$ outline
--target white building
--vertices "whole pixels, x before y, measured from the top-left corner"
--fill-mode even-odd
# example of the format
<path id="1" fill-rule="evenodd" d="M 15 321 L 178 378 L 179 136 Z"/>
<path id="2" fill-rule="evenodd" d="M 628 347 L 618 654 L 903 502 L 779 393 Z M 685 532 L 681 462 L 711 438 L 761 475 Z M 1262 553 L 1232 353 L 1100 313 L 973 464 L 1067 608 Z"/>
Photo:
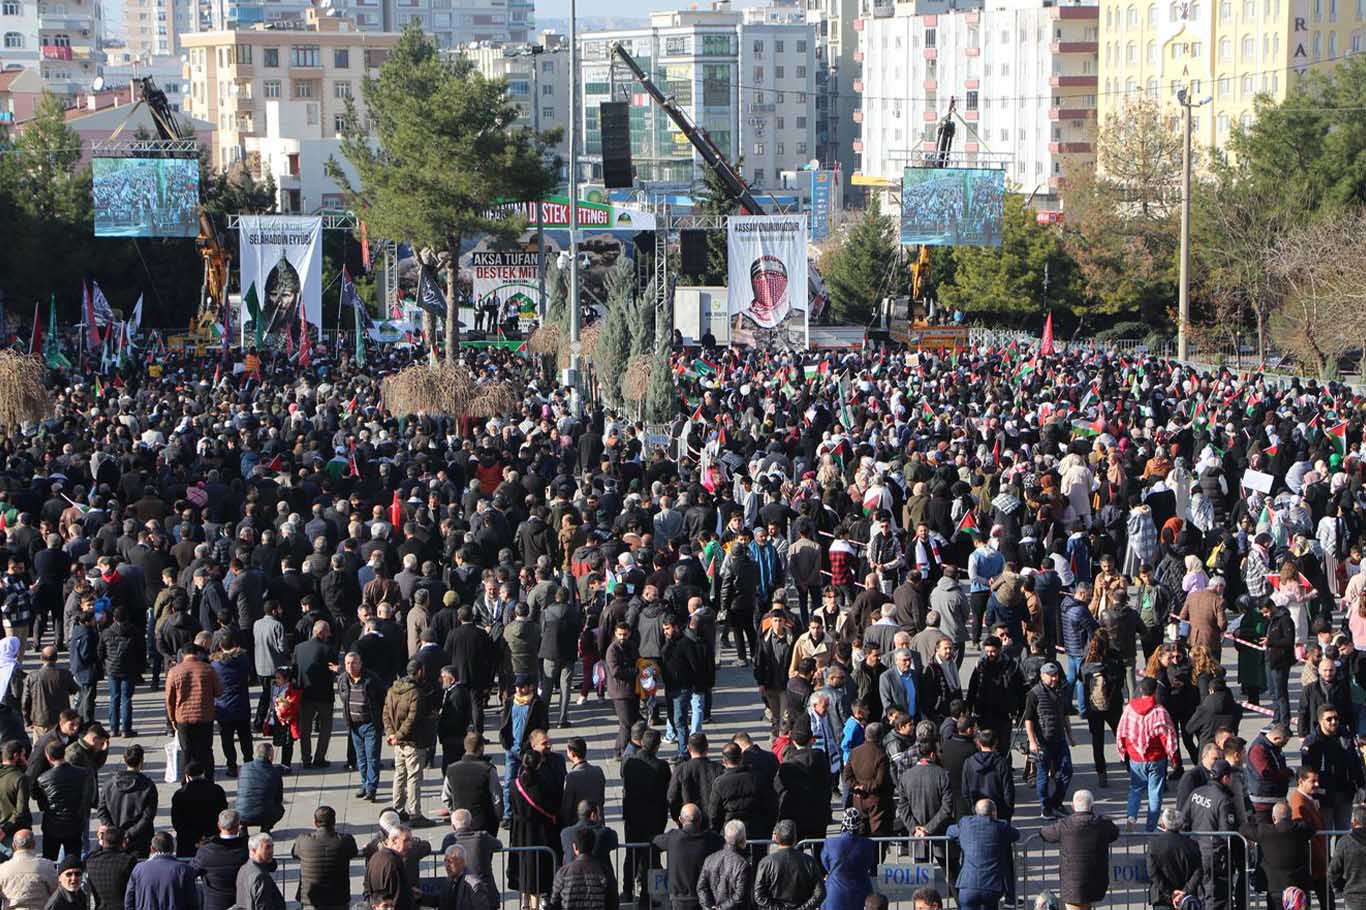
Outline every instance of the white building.
<path id="1" fill-rule="evenodd" d="M 472 42 L 512 43 L 525 44 L 535 39 L 533 0 L 321 0 L 320 7 L 355 20 L 362 29 L 373 31 L 400 31 L 410 24 L 417 24 L 444 49 L 454 49 Z"/>
<path id="2" fill-rule="evenodd" d="M 105 86 L 113 88 L 128 85 L 134 79 L 150 77 L 165 94 L 172 111 L 181 111 L 187 84 L 183 74 L 184 65 L 179 57 L 167 55 L 144 57 L 136 55 L 128 48 L 112 48 L 107 51 L 108 57 L 104 70 Z"/>
<path id="3" fill-rule="evenodd" d="M 260 177 L 272 177 L 276 183 L 278 212 L 312 214 L 325 209 L 346 208 L 342 187 L 326 173 L 328 160 L 334 160 L 340 165 L 353 185 L 359 185 L 358 175 L 341 151 L 341 142 L 329 123 L 325 129 L 319 118 L 309 112 L 308 102 L 293 100 L 272 100 L 265 103 L 265 132 L 260 135 L 246 137 L 244 141 L 248 160 L 259 161 Z"/>
<path id="4" fill-rule="evenodd" d="M 483 42 L 462 46 L 456 53 L 470 60 L 486 78 L 507 80 L 509 100 L 518 107 L 520 114 L 516 126 L 547 132 L 558 127 L 562 133 L 560 141 L 553 149 L 565 161 L 568 157 L 568 128 L 570 121 L 570 88 L 568 43 L 562 36 L 546 32 L 536 44 L 494 44 Z"/>
<path id="5" fill-rule="evenodd" d="M 8 70 L 38 67 L 41 59 L 41 47 L 38 39 L 39 31 L 39 0 L 3 0 L 0 4 L 0 64 L 0 70 Z"/>
<path id="6" fill-rule="evenodd" d="M 37 3 L 38 26 L 35 40 L 41 56 L 41 73 L 47 91 L 69 99 L 90 89 L 95 79 L 103 74 L 105 55 L 103 48 L 104 24 L 99 0 L 64 0 L 49 2 Z"/>
<path id="7" fill-rule="evenodd" d="M 859 26 L 862 35 L 863 77 L 854 87 L 864 99 L 856 118 L 862 122 L 860 171 L 867 176 L 900 182 L 903 168 L 922 164 L 934 145 L 938 123 L 946 115 L 951 100 L 958 102 L 953 164 L 1005 166 L 1010 188 L 1045 200 L 1056 195 L 1067 160 L 1091 157 L 1097 98 L 1098 7 L 1094 5 L 1056 5 L 1050 0 L 988 0 L 981 8 L 925 13 L 912 3 L 871 6 Z"/>
<path id="8" fill-rule="evenodd" d="M 588 33 L 580 38 L 583 134 L 582 159 L 594 164 L 594 177 L 600 173 L 599 103 L 613 99 L 630 101 L 632 155 L 638 182 L 688 187 L 702 182 L 706 166 L 683 134 L 635 81 L 629 70 L 612 56 L 611 46 L 618 41 L 666 95 L 670 95 L 733 164 L 741 159 L 743 176 L 757 187 L 776 185 L 779 172 L 803 167 L 815 152 L 815 90 L 816 54 L 815 28 L 807 22 L 746 22 L 722 0 L 709 9 L 652 13 L 649 28 Z"/>

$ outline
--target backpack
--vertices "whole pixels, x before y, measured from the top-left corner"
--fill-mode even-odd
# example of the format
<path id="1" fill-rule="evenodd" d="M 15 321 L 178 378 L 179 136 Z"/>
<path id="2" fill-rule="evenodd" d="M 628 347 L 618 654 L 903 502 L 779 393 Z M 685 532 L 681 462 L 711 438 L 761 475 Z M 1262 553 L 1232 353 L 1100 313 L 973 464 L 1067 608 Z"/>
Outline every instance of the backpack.
<path id="1" fill-rule="evenodd" d="M 1094 711 L 1101 714 L 1108 713 L 1110 706 L 1110 698 L 1107 684 L 1104 676 L 1100 671 L 1091 675 L 1087 685 L 1087 704 Z"/>

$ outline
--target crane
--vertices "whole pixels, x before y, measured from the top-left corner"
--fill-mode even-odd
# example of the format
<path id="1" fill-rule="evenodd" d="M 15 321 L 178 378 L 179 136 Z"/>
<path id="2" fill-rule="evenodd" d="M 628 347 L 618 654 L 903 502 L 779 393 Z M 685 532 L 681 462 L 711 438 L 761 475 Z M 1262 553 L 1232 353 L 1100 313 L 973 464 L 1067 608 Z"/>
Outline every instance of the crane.
<path id="1" fill-rule="evenodd" d="M 203 341 L 211 337 L 211 326 L 221 321 L 227 306 L 227 283 L 231 255 L 212 220 L 201 204 L 198 212 L 199 232 L 196 243 L 204 265 L 204 274 L 199 308 L 191 328 L 191 335 Z M 160 139 L 167 141 L 182 140 L 193 137 L 185 134 L 170 107 L 165 94 L 149 76 L 133 80 L 137 83 L 141 102 L 146 104 Z"/>
<path id="2" fill-rule="evenodd" d="M 949 164 L 956 127 L 953 118 L 956 112 L 956 98 L 951 97 L 947 113 L 938 123 L 936 131 L 936 149 L 927 156 L 930 166 L 937 168 L 945 168 Z M 912 274 L 912 301 L 921 300 L 925 291 L 930 267 L 930 259 L 929 246 L 922 244 L 917 257 L 911 268 Z"/>
<path id="3" fill-rule="evenodd" d="M 672 97 L 665 95 L 652 81 L 636 60 L 618 43 L 614 42 L 611 49 L 614 55 L 621 60 L 655 103 L 664 111 L 698 152 L 706 164 L 719 179 L 730 197 L 739 204 L 745 215 L 766 215 L 765 208 L 757 201 L 743 179 L 730 164 L 706 131 L 698 127 Z M 813 321 L 823 316 L 828 300 L 822 279 L 814 265 L 808 262 L 808 318 Z"/>

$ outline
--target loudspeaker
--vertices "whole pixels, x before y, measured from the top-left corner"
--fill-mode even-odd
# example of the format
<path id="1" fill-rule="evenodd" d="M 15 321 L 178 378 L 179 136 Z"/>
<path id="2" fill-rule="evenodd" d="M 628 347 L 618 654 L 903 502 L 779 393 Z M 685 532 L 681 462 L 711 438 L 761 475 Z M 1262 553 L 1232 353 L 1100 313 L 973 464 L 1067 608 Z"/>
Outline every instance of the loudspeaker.
<path id="1" fill-rule="evenodd" d="M 627 102 L 600 102 L 600 128 L 602 163 L 604 184 L 607 189 L 630 188 L 633 184 L 633 170 L 631 156 L 629 106 Z"/>
<path id="2" fill-rule="evenodd" d="M 693 276 L 703 275 L 707 270 L 708 254 L 706 239 L 706 230 L 686 229 L 679 232 L 680 240 L 681 274 Z"/>

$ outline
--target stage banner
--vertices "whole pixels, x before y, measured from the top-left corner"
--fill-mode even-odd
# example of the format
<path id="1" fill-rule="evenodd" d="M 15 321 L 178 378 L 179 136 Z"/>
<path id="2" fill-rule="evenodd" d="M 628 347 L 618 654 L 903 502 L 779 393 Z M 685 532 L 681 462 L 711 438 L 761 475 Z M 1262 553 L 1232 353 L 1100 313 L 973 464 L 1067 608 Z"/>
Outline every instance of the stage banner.
<path id="1" fill-rule="evenodd" d="M 240 261 L 240 284 L 243 302 L 239 322 L 242 344 L 253 344 L 258 337 L 268 346 L 273 346 L 272 336 L 288 327 L 291 332 L 297 332 L 302 307 L 308 324 L 315 333 L 322 326 L 322 217 L 266 215 L 241 215 L 239 219 Z M 256 327 L 258 319 L 265 326 L 259 333 Z"/>
<path id="2" fill-rule="evenodd" d="M 767 347 L 805 348 L 809 346 L 808 323 L 808 220 L 806 215 L 731 216 L 727 218 L 728 246 L 728 308 L 732 329 L 732 341 Z"/>
<path id="3" fill-rule="evenodd" d="M 511 303 L 516 309 L 519 331 L 527 332 L 539 317 L 541 305 L 540 301 L 537 253 L 521 251 L 477 251 L 472 254 L 472 292 L 477 305 L 486 307 L 496 304 L 500 324 Z"/>

